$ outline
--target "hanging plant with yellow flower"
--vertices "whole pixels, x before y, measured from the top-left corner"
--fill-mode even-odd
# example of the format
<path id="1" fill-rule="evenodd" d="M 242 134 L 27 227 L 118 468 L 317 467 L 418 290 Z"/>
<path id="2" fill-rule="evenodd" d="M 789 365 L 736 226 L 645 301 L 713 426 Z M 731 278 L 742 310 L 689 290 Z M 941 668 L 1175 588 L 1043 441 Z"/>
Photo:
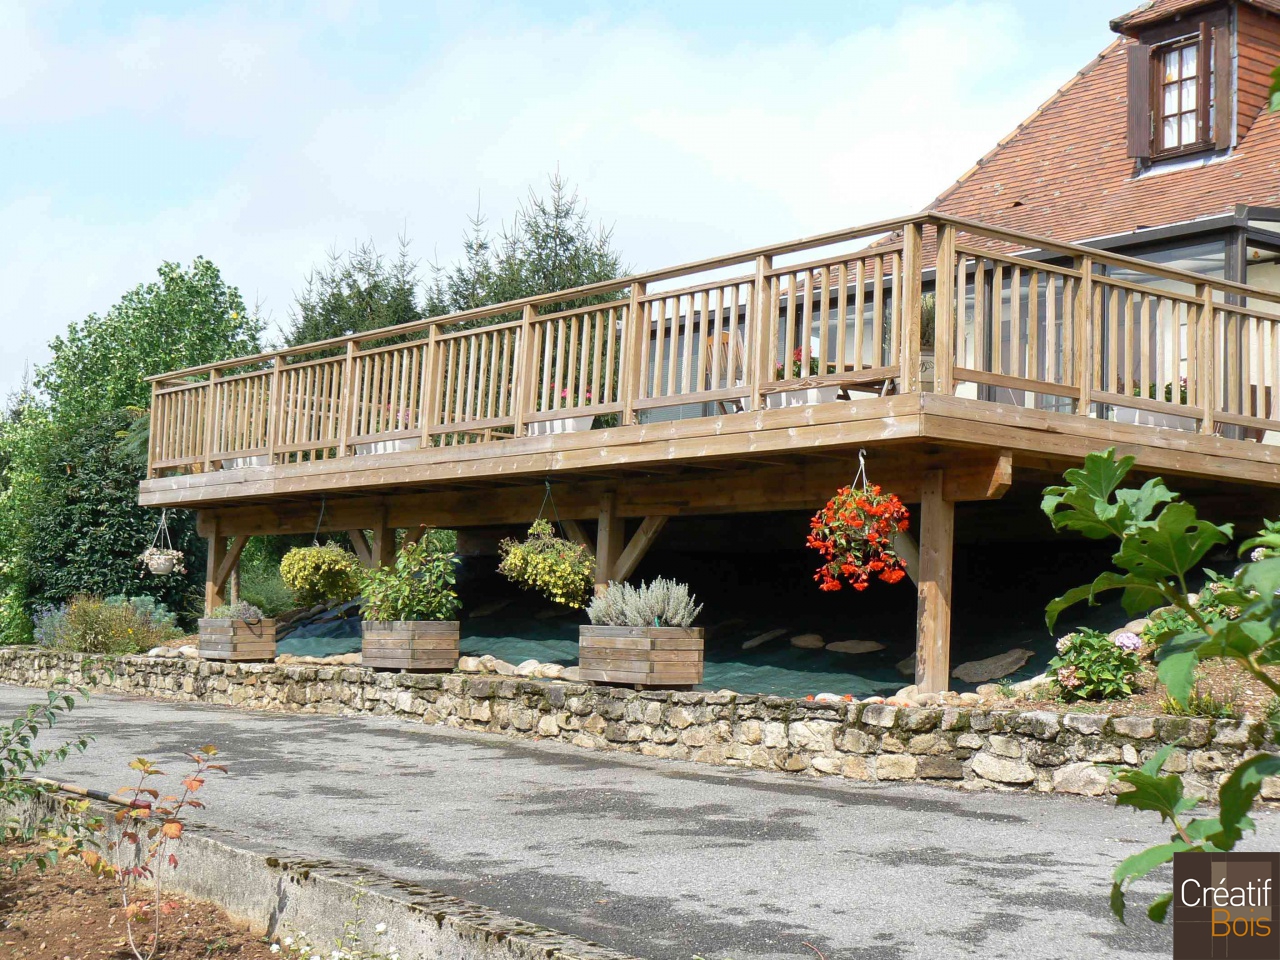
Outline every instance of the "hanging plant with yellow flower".
<path id="1" fill-rule="evenodd" d="M 583 608 L 594 590 L 595 560 L 586 547 L 557 536 L 551 522 L 539 518 L 532 524 L 524 540 L 505 539 L 499 545 L 501 561 L 497 570 L 522 588 L 534 590 L 553 602 L 574 608 Z"/>

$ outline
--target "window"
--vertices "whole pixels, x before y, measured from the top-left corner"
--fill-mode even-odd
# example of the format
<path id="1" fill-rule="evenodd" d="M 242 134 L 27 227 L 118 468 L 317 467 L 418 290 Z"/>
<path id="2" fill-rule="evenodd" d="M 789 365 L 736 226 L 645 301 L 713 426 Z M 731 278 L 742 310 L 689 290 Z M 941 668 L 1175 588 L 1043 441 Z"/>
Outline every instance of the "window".
<path id="1" fill-rule="evenodd" d="M 1128 49 L 1128 154 L 1148 161 L 1181 156 L 1214 149 L 1225 149 L 1231 145 L 1231 71 L 1229 25 L 1221 14 L 1198 23 L 1181 21 L 1157 25 L 1145 31 Z"/>
<path id="2" fill-rule="evenodd" d="M 1209 145 L 1209 132 L 1212 128 L 1212 72 L 1211 58 L 1202 56 L 1200 38 L 1196 36 L 1154 48 L 1152 65 L 1156 79 L 1152 129 L 1154 155 L 1181 152 Z"/>

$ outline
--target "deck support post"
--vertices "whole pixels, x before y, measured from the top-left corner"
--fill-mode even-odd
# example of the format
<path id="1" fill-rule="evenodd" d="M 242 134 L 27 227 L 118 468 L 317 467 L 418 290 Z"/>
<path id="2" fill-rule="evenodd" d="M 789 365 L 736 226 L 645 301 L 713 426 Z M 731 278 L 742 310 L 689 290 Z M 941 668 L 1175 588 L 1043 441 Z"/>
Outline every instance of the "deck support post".
<path id="1" fill-rule="evenodd" d="M 954 503 L 943 497 L 943 471 L 929 471 L 924 474 L 922 486 L 919 561 L 916 662 L 915 681 L 921 693 L 943 692 L 949 688 L 952 569 L 954 522 Z"/>
<path id="2" fill-rule="evenodd" d="M 211 523 L 207 543 L 206 583 L 205 588 L 205 615 L 209 615 L 213 609 L 227 603 L 226 588 L 233 575 L 238 569 L 239 559 L 248 540 L 248 536 L 236 536 L 229 541 L 221 532 L 218 522 L 215 518 Z M 239 597 L 234 595 L 233 600 Z"/>
<path id="3" fill-rule="evenodd" d="M 396 534 L 396 529 L 383 522 L 373 530 L 373 540 L 370 546 L 375 568 L 388 567 L 394 565 L 397 551 Z"/>
<path id="4" fill-rule="evenodd" d="M 625 533 L 624 520 L 617 512 L 617 499 L 615 491 L 609 491 L 600 499 L 597 531 L 595 589 L 597 595 L 603 593 L 612 577 L 622 552 Z"/>

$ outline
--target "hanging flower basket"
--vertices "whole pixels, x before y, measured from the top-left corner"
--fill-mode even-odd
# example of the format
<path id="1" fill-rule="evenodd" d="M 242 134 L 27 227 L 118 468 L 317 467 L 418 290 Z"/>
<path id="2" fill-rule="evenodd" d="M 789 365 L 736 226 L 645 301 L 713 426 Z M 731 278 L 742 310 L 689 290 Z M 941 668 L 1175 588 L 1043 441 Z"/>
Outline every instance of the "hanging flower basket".
<path id="1" fill-rule="evenodd" d="M 908 530 L 910 514 L 896 495 L 884 493 L 878 485 L 860 485 L 856 483 L 841 489 L 811 520 L 807 545 L 820 553 L 826 560 L 818 569 L 814 577 L 823 591 L 840 590 L 844 580 L 857 591 L 865 590 L 874 576 L 887 583 L 897 583 L 906 575 L 905 561 L 894 551 L 895 534 Z"/>
<path id="2" fill-rule="evenodd" d="M 170 575 L 175 572 L 185 574 L 186 570 L 183 564 L 184 555 L 182 551 L 169 548 L 153 547 L 148 548 L 139 556 L 139 560 L 153 575 L 162 576 Z"/>
<path id="3" fill-rule="evenodd" d="M 529 529 L 526 539 L 519 541 L 507 539 L 500 543 L 501 560 L 498 571 L 525 589 L 535 590 L 553 602 L 574 608 L 583 608 L 593 589 L 595 569 L 594 559 L 584 546 L 556 536 L 552 525 L 548 520 L 538 519 Z"/>

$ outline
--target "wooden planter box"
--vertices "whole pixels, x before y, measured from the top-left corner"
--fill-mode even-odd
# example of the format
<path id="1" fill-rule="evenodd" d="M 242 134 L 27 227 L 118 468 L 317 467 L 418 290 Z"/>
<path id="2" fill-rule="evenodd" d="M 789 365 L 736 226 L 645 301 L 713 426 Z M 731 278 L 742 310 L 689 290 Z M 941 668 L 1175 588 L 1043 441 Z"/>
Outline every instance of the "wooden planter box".
<path id="1" fill-rule="evenodd" d="M 645 627 L 613 627 L 588 625 L 580 627 L 579 664 L 581 680 L 600 683 L 660 687 L 692 686 L 702 681 L 704 657 L 704 628 Z"/>
<path id="2" fill-rule="evenodd" d="M 454 670 L 459 658 L 460 621 L 364 621 L 362 625 L 362 666 L 379 669 L 416 671 L 423 670 Z"/>
<path id="3" fill-rule="evenodd" d="M 269 618 L 251 622 L 236 618 L 203 618 L 198 621 L 200 642 L 199 651 L 202 658 L 211 660 L 252 661 L 273 660 L 276 655 L 276 620 Z"/>

